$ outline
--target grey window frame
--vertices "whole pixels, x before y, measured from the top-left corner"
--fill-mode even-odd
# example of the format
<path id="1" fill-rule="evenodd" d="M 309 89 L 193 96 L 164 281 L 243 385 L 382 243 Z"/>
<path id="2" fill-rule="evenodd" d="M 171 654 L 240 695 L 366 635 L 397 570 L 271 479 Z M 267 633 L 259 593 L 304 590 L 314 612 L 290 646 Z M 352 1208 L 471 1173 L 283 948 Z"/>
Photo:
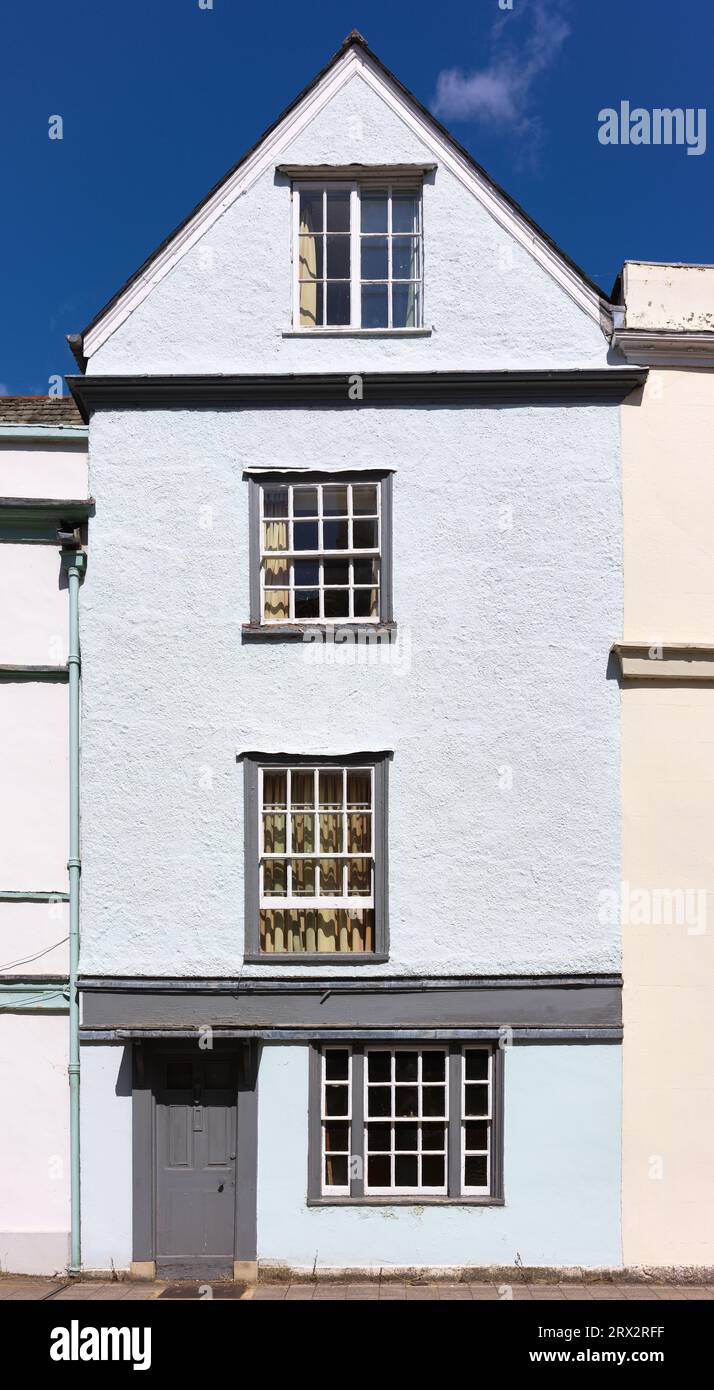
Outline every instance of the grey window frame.
<path id="1" fill-rule="evenodd" d="M 391 751 L 370 751 L 337 755 L 267 754 L 252 752 L 243 755 L 244 774 L 245 930 L 244 958 L 246 962 L 291 967 L 343 964 L 354 966 L 384 963 L 389 959 L 388 900 L 388 770 L 392 755 Z M 369 766 L 374 769 L 373 839 L 374 843 L 374 934 L 375 950 L 371 953 L 341 952 L 299 953 L 264 953 L 260 951 L 259 890 L 259 767 L 303 766 L 321 767 Z"/>
<path id="2" fill-rule="evenodd" d="M 447 1195 L 414 1194 L 410 1195 L 364 1194 L 364 1154 L 365 1132 L 364 1099 L 364 1070 L 366 1045 L 375 1046 L 346 1035 L 345 1039 L 310 1043 L 309 1068 L 308 1142 L 308 1180 L 307 1201 L 309 1206 L 422 1206 L 426 1205 L 505 1206 L 504 1185 L 504 1049 L 498 1042 L 488 1043 L 482 1038 L 459 1038 L 458 1042 L 446 1042 L 449 1082 Z M 487 1046 L 493 1057 L 490 1191 L 486 1194 L 461 1194 L 461 1057 L 464 1049 Z M 322 1075 L 321 1064 L 323 1049 L 348 1047 L 352 1053 L 351 1076 L 351 1157 L 361 1159 L 361 1171 L 350 1178 L 350 1195 L 326 1195 L 322 1189 Z M 398 1034 L 381 1039 L 385 1048 L 404 1047 L 428 1048 L 434 1041 L 433 1037 L 401 1039 Z"/>
<path id="3" fill-rule="evenodd" d="M 310 470 L 264 472 L 258 477 L 249 474 L 249 597 L 250 627 L 270 636 L 298 637 L 305 629 L 358 630 L 376 633 L 386 625 L 393 626 L 393 561 L 392 538 L 393 473 L 384 469 L 346 470 Z M 264 487 L 318 483 L 379 483 L 381 514 L 379 610 L 377 620 L 359 620 L 334 624 L 324 619 L 307 619 L 302 623 L 264 623 L 261 605 L 261 583 L 260 489 Z"/>

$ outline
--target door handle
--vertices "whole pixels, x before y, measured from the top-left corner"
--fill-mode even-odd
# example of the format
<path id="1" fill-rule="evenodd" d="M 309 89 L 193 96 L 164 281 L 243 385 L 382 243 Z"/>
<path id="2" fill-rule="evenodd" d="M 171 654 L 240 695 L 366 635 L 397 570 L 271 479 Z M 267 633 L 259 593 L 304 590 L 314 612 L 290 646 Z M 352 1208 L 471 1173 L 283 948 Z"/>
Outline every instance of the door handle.
<path id="1" fill-rule="evenodd" d="M 219 1193 L 223 1192 L 224 1188 L 224 1184 L 225 1183 L 221 1182 L 218 1187 L 218 1189 L 217 1189 Z"/>

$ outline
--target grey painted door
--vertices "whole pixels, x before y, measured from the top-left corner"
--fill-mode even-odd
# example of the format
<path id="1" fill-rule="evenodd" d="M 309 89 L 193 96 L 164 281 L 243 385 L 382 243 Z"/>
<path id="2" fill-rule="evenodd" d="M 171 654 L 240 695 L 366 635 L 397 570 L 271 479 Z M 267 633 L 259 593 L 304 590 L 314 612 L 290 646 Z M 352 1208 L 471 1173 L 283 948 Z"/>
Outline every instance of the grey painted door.
<path id="1" fill-rule="evenodd" d="M 188 1054 L 163 1055 L 156 1059 L 155 1089 L 156 1103 L 156 1273 L 176 1277 L 232 1278 L 233 1271 L 236 1191 L 236 1127 L 237 1059 L 232 1055 L 195 1052 Z"/>

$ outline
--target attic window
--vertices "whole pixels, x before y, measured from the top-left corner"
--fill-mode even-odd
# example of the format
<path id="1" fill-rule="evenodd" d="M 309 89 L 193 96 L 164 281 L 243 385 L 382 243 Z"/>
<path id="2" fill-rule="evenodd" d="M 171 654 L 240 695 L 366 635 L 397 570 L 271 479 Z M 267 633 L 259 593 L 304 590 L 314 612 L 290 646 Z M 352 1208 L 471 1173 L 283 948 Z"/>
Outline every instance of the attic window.
<path id="1" fill-rule="evenodd" d="M 366 183 L 299 183 L 294 186 L 294 326 L 302 330 L 339 329 L 405 330 L 421 328 L 423 320 L 422 188 L 404 182 Z"/>

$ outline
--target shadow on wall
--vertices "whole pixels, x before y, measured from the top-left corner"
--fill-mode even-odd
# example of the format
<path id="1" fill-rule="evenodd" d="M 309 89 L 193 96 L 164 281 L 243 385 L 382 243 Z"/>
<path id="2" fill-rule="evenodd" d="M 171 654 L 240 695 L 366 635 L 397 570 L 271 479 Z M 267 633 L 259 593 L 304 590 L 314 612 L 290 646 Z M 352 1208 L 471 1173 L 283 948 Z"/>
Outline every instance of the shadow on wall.
<path id="1" fill-rule="evenodd" d="M 119 1097 L 131 1097 L 133 1088 L 132 1044 L 124 1046 L 122 1060 L 118 1071 L 115 1089 L 115 1094 Z"/>

